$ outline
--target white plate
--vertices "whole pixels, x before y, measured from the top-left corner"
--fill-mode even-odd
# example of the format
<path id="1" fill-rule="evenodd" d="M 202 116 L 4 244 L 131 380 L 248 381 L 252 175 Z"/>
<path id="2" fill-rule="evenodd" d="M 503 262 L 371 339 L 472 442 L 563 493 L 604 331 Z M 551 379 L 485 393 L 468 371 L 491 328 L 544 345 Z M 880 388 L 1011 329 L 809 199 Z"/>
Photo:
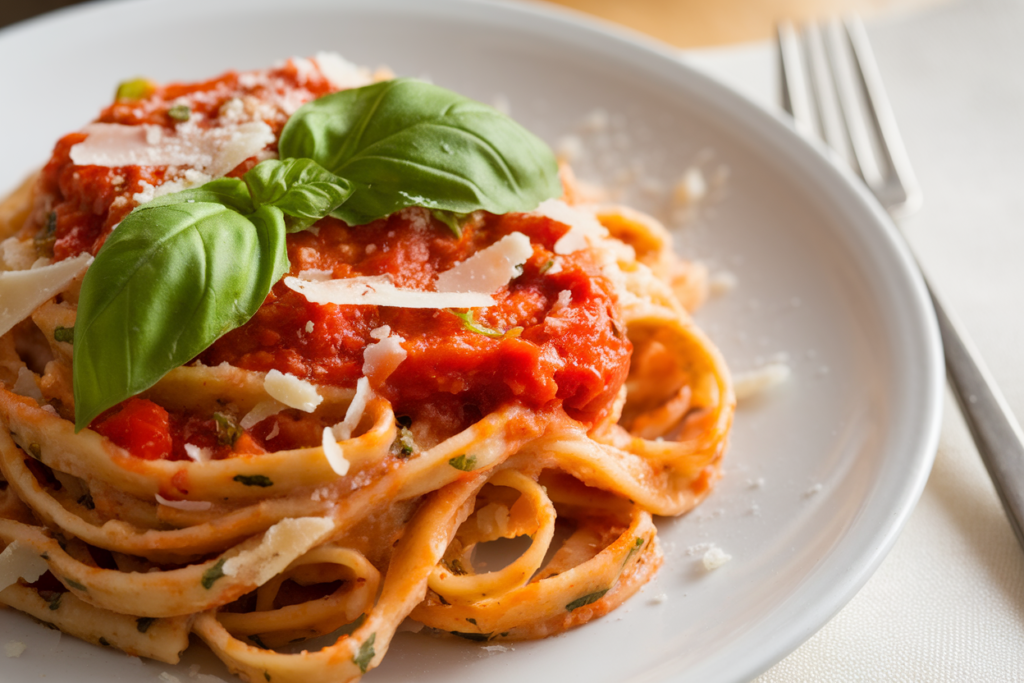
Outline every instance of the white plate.
<path id="1" fill-rule="evenodd" d="M 660 522 L 668 558 L 658 577 L 620 610 L 571 633 L 498 652 L 473 643 L 401 633 L 369 681 L 559 681 L 573 677 L 593 683 L 631 681 L 727 681 L 748 679 L 777 661 L 820 628 L 860 588 L 887 553 L 923 488 L 937 441 L 942 375 L 940 344 L 921 281 L 883 213 L 854 182 L 783 124 L 733 93 L 684 67 L 663 49 L 564 13 L 526 4 L 332 0 L 145 0 L 88 5 L 0 32 L 2 159 L 0 188 L 9 188 L 46 159 L 55 140 L 93 118 L 122 79 L 142 74 L 159 80 L 197 80 L 231 68 L 256 68 L 288 56 L 333 50 L 360 64 L 391 66 L 398 74 L 423 76 L 486 102 L 507 101 L 515 118 L 552 142 L 571 132 L 592 143 L 600 137 L 580 133 L 580 123 L 597 107 L 609 112 L 613 133 L 596 156 L 602 181 L 611 182 L 629 160 L 641 163 L 643 176 L 672 183 L 699 157 L 708 171 L 728 166 L 725 194 L 679 235 L 680 248 L 737 274 L 739 288 L 706 306 L 699 317 L 737 371 L 752 369 L 779 352 L 787 353 L 794 373 L 788 384 L 740 407 L 719 490 L 690 516 Z M 29 648 L 20 658 L 2 661 L 0 680 L 150 681 L 165 669 L 185 679 L 190 664 L 202 661 L 204 673 L 227 674 L 196 646 L 179 667 L 137 662 L 55 634 L 8 610 L 0 614 L 0 642 L 23 640 Z M 734 558 L 715 572 L 704 571 L 696 545 L 714 542 Z M 665 208 L 651 195 L 636 190 L 635 205 L 656 212 Z"/>

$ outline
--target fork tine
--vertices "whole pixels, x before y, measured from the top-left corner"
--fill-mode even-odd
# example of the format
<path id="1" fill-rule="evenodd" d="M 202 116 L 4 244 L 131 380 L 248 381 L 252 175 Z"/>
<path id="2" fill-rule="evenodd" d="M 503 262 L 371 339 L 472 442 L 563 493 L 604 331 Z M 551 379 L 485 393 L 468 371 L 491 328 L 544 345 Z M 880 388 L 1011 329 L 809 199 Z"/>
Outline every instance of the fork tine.
<path id="1" fill-rule="evenodd" d="M 793 26 L 789 21 L 782 21 L 777 25 L 783 107 L 793 118 L 798 131 L 807 136 L 815 135 L 814 121 L 810 102 L 808 98 L 809 89 L 801 53 L 800 43 Z"/>
<path id="2" fill-rule="evenodd" d="M 867 185 L 873 188 L 883 181 L 883 176 L 879 167 L 878 158 L 869 133 L 863 105 L 857 91 L 853 67 L 850 56 L 850 47 L 839 21 L 832 19 L 824 25 L 824 41 L 846 131 L 852 154 L 853 166 Z"/>
<path id="3" fill-rule="evenodd" d="M 920 189 L 912 169 L 884 88 L 863 23 L 853 16 L 845 21 L 846 32 L 854 57 L 854 62 L 861 86 L 868 103 L 867 109 L 879 139 L 882 157 L 881 172 L 889 178 L 893 196 L 883 202 L 894 216 L 906 215 L 919 208 L 921 201 Z"/>
<path id="4" fill-rule="evenodd" d="M 831 150 L 848 163 L 850 162 L 849 143 L 838 101 L 833 76 L 825 50 L 822 34 L 818 24 L 807 24 L 804 30 L 805 43 L 820 128 L 821 136 Z"/>

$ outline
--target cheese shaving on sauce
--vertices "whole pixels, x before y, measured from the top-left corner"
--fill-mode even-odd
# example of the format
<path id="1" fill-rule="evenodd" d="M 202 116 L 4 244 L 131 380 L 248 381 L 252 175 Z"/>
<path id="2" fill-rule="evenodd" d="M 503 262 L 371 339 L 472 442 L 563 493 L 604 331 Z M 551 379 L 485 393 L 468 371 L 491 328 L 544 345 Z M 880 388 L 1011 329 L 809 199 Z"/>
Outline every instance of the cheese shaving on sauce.
<path id="1" fill-rule="evenodd" d="M 210 461 L 212 457 L 212 453 L 210 449 L 194 445 L 195 444 L 186 443 L 184 445 L 184 449 L 189 458 L 198 463 L 205 463 Z M 159 494 L 157 497 L 162 504 L 167 504 L 160 500 Z"/>
<path id="2" fill-rule="evenodd" d="M 334 528 L 334 522 L 329 518 L 302 517 L 285 519 L 269 528 L 258 546 L 250 550 L 245 550 L 224 562 L 222 570 L 226 576 L 238 577 L 242 582 L 255 586 L 260 586 L 281 572 L 296 558 L 304 554 L 311 548 L 319 544 Z"/>
<path id="3" fill-rule="evenodd" d="M 436 292 L 395 287 L 388 275 L 375 276 L 363 276 L 314 282 L 291 277 L 284 278 L 284 285 L 301 294 L 311 303 L 345 305 L 372 305 L 405 308 L 476 308 L 493 306 L 495 302 L 487 293 L 473 292 Z"/>
<path id="4" fill-rule="evenodd" d="M 513 232 L 490 246 L 474 254 L 438 276 L 436 282 L 436 289 L 440 292 L 482 292 L 493 294 L 519 274 L 519 269 L 533 253 L 533 249 L 527 236 L 519 232 Z"/>
<path id="5" fill-rule="evenodd" d="M 5 334 L 19 322 L 27 317 L 42 304 L 66 288 L 93 260 L 92 256 L 86 253 L 71 259 L 64 260 L 54 264 L 33 269 L 0 273 L 0 335 Z"/>
<path id="6" fill-rule="evenodd" d="M 147 124 L 133 125 L 94 123 L 82 129 L 88 136 L 84 141 L 73 146 L 70 151 L 71 160 L 77 165 L 91 165 L 107 167 L 142 166 L 185 166 L 215 178 L 223 176 L 248 158 L 257 154 L 275 140 L 272 129 L 261 120 L 237 125 L 203 129 L 193 123 L 179 124 L 171 135 L 161 126 Z"/>
<path id="7" fill-rule="evenodd" d="M 260 402 L 249 411 L 240 421 L 240 426 L 245 429 L 248 430 L 269 417 L 279 413 L 287 407 L 282 403 L 273 399 L 269 399 Z"/>
<path id="8" fill-rule="evenodd" d="M 0 554 L 0 592 L 21 579 L 29 583 L 35 582 L 48 568 L 47 562 L 41 558 L 39 554 L 29 546 L 21 544 L 18 540 L 13 540 Z"/>
<path id="9" fill-rule="evenodd" d="M 348 407 L 343 421 L 333 426 L 333 433 L 337 441 L 343 441 L 349 439 L 360 421 L 369 399 L 373 394 L 367 377 L 362 377 L 357 382 L 355 395 Z"/>
<path id="10" fill-rule="evenodd" d="M 594 215 L 578 207 L 570 206 L 560 199 L 550 199 L 541 203 L 532 213 L 536 215 L 541 215 L 568 226 L 570 230 L 557 241 L 554 247 L 555 254 L 567 254 L 590 247 L 590 239 L 600 239 L 608 236 L 608 231 L 597 219 Z"/>
<path id="11" fill-rule="evenodd" d="M 323 399 L 318 393 L 315 387 L 311 384 L 290 374 L 282 373 L 274 368 L 268 372 L 264 380 L 264 388 L 271 397 L 289 407 L 309 412 L 313 412 Z"/>
<path id="12" fill-rule="evenodd" d="M 367 347 L 364 352 L 363 373 L 374 386 L 380 386 L 407 357 L 407 351 L 400 345 L 405 339 L 398 335 L 392 333 L 390 326 L 385 325 L 370 332 L 370 336 L 380 341 Z"/>
<path id="13" fill-rule="evenodd" d="M 212 503 L 208 501 L 171 500 L 163 498 L 160 494 L 156 494 L 155 498 L 160 505 L 184 511 L 204 511 L 212 508 Z"/>
<path id="14" fill-rule="evenodd" d="M 313 59 L 322 74 L 337 88 L 342 89 L 355 88 L 367 85 L 373 82 L 372 74 L 364 67 L 358 66 L 346 60 L 336 53 L 328 52 L 319 52 Z"/>
<path id="15" fill-rule="evenodd" d="M 333 430 L 329 427 L 325 427 L 322 436 L 322 448 L 326 459 L 334 472 L 340 476 L 346 475 L 349 469 L 350 464 L 344 456 L 343 450 L 338 444 L 335 438 Z"/>

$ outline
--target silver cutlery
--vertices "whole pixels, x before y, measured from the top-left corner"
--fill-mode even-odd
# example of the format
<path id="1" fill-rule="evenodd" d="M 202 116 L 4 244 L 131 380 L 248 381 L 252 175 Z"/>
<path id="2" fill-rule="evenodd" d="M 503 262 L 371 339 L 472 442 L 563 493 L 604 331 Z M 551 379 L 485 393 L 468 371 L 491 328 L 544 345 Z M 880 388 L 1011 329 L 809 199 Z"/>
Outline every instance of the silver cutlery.
<path id="1" fill-rule="evenodd" d="M 780 60 L 783 107 L 793 116 L 797 129 L 807 136 L 820 136 L 835 153 L 836 161 L 849 163 L 893 219 L 908 215 L 920 206 L 921 195 L 894 119 L 863 24 L 855 18 L 842 22 L 835 20 L 820 25 L 809 25 L 799 32 L 788 22 L 779 25 L 777 35 Z M 1024 434 L 970 339 L 956 323 L 950 319 L 926 279 L 936 314 L 944 349 L 947 377 L 1022 549 L 1024 546 Z"/>

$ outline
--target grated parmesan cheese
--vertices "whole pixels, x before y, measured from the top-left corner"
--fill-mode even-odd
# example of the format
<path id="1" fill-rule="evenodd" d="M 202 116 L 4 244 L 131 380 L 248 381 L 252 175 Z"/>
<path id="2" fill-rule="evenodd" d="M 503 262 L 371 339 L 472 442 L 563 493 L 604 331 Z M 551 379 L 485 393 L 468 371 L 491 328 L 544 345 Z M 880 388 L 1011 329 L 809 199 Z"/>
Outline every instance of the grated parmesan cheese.
<path id="1" fill-rule="evenodd" d="M 9 658 L 17 658 L 28 648 L 23 642 L 17 641 L 10 641 L 5 643 L 4 648 L 5 655 Z"/>
<path id="2" fill-rule="evenodd" d="M 310 303 L 345 305 L 373 305 L 404 308 L 476 308 L 493 306 L 495 302 L 488 294 L 476 292 L 435 292 L 395 287 L 388 275 L 376 276 L 365 276 L 316 282 L 290 277 L 283 278 L 285 285 L 304 296 Z"/>
<path id="3" fill-rule="evenodd" d="M 334 472 L 340 476 L 346 475 L 350 469 L 350 464 L 344 456 L 344 452 L 335 439 L 333 429 L 329 427 L 325 427 L 323 431 L 322 440 L 322 448 L 326 459 Z"/>
<path id="4" fill-rule="evenodd" d="M 25 366 L 21 366 L 18 370 L 18 375 L 13 387 L 13 393 L 33 399 L 42 405 L 44 398 L 35 378 L 35 374 Z"/>
<path id="5" fill-rule="evenodd" d="M 713 546 L 706 551 L 702 558 L 703 564 L 706 570 L 711 571 L 719 568 L 723 565 L 730 561 L 732 557 L 716 546 Z"/>
<path id="6" fill-rule="evenodd" d="M 51 265 L 29 270 L 12 271 L 0 273 L 0 335 L 5 334 L 19 322 L 27 317 L 42 304 L 66 288 L 93 260 L 92 256 L 86 253 Z"/>
<path id="7" fill-rule="evenodd" d="M 188 443 L 184 444 L 184 449 L 189 458 L 195 462 L 200 463 L 206 463 L 210 461 L 212 457 L 212 451 L 207 448 Z"/>
<path id="8" fill-rule="evenodd" d="M 590 247 L 590 239 L 598 239 L 606 237 L 608 233 L 593 214 L 574 206 L 570 206 L 560 199 L 550 199 L 541 203 L 532 213 L 536 215 L 544 216 L 567 226 L 571 229 L 557 241 L 554 247 L 555 254 L 564 255 Z"/>
<path id="9" fill-rule="evenodd" d="M 788 380 L 791 374 L 790 368 L 786 363 L 774 362 L 752 371 L 741 373 L 737 373 L 734 377 L 734 392 L 737 400 L 748 399 L 764 391 L 781 384 Z"/>
<path id="10" fill-rule="evenodd" d="M 160 505 L 184 511 L 206 511 L 212 507 L 212 503 L 208 501 L 169 500 L 163 497 L 159 494 L 155 494 L 155 498 Z"/>
<path id="11" fill-rule="evenodd" d="M 286 406 L 312 413 L 323 400 L 313 385 L 290 374 L 285 374 L 275 369 L 268 372 L 264 380 L 264 388 L 269 395 Z"/>
<path id="12" fill-rule="evenodd" d="M 330 518 L 312 517 L 287 518 L 270 527 L 265 533 L 259 545 L 252 549 L 243 551 L 225 561 L 221 569 L 226 576 L 237 577 L 243 582 L 259 586 L 283 571 L 294 559 L 319 543 L 335 528 L 334 522 Z"/>
<path id="13" fill-rule="evenodd" d="M 408 356 L 407 352 L 400 344 L 406 340 L 402 337 L 391 333 L 390 327 L 386 325 L 371 331 L 370 336 L 380 341 L 368 346 L 364 352 L 363 374 L 367 377 L 374 386 L 380 386 Z"/>
<path id="14" fill-rule="evenodd" d="M 48 568 L 48 564 L 31 547 L 14 540 L 0 554 L 0 592 L 21 579 L 29 583 L 36 581 Z"/>
<path id="15" fill-rule="evenodd" d="M 269 417 L 279 413 L 287 407 L 284 404 L 274 399 L 269 399 L 260 402 L 249 411 L 240 421 L 240 426 L 244 429 L 248 430 Z M 268 439 L 271 438 L 268 434 Z"/>
<path id="16" fill-rule="evenodd" d="M 222 177 L 246 159 L 256 155 L 276 139 L 272 130 L 263 120 L 211 128 L 201 128 L 191 121 L 177 126 L 171 135 L 161 126 L 148 124 L 136 125 L 93 123 L 83 129 L 88 138 L 70 148 L 70 158 L 77 165 L 92 165 L 105 167 L 142 166 L 185 166 L 210 178 Z M 148 190 L 143 187 L 142 198 L 148 197 Z"/>
<path id="17" fill-rule="evenodd" d="M 357 382 L 355 394 L 347 409 L 343 422 L 334 425 L 332 429 L 336 441 L 348 440 L 360 421 L 369 399 L 373 394 L 367 377 L 362 377 Z"/>
<path id="18" fill-rule="evenodd" d="M 520 268 L 534 252 L 528 237 L 520 232 L 513 232 L 490 246 L 478 252 L 439 275 L 435 284 L 438 292 L 476 292 L 493 294 L 507 284 L 521 272 Z"/>
<path id="19" fill-rule="evenodd" d="M 318 52 L 313 59 L 320 71 L 336 88 L 344 89 L 361 87 L 372 83 L 372 76 L 368 69 L 356 65 L 346 60 L 336 53 L 328 52 Z"/>

